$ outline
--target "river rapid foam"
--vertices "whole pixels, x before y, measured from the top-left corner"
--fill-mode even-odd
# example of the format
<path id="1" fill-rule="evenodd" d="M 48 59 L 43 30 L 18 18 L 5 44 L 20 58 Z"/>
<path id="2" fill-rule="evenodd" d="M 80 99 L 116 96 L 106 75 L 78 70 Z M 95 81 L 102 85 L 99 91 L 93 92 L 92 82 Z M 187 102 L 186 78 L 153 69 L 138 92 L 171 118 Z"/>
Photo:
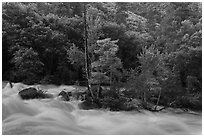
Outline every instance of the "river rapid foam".
<path id="1" fill-rule="evenodd" d="M 54 87 L 47 88 L 47 93 L 53 94 L 54 98 L 48 99 L 42 99 L 22 100 L 18 95 L 18 91 L 28 86 L 20 83 L 15 83 L 13 88 L 10 88 L 9 83 L 4 87 L 2 91 L 2 129 L 3 135 L 13 134 L 16 135 L 21 135 L 25 134 L 30 135 L 58 135 L 75 134 L 79 135 L 90 134 L 101 135 L 99 134 L 107 135 L 105 134 L 124 135 L 138 135 L 142 134 L 149 135 L 160 134 L 165 135 L 174 134 L 172 135 L 183 134 L 202 134 L 202 116 L 200 115 L 185 114 L 165 113 L 160 112 L 156 113 L 145 111 L 141 113 L 133 111 L 129 112 L 113 112 L 106 110 L 82 110 L 77 108 L 78 101 L 65 102 L 56 96 L 62 89 L 73 90 L 74 87 L 70 86 L 66 86 Z"/>

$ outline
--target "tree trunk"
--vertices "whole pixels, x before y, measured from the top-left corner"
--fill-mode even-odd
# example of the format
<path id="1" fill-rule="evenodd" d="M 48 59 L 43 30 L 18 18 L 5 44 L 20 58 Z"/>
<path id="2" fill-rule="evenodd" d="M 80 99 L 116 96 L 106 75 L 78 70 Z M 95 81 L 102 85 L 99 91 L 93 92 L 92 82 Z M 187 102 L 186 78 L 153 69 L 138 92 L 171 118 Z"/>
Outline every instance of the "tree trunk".
<path id="1" fill-rule="evenodd" d="M 97 99 L 99 99 L 100 95 L 100 91 L 101 93 L 100 88 L 100 84 L 99 82 L 97 89 Z"/>
<path id="2" fill-rule="evenodd" d="M 145 84 L 141 85 L 143 86 L 142 90 L 143 88 L 143 102 L 146 106 L 147 101 L 146 98 L 146 93 L 145 86 L 148 86 Z M 146 80 L 145 79 L 145 81 L 146 81 Z"/>
<path id="3" fill-rule="evenodd" d="M 89 82 L 90 76 L 90 71 L 88 57 L 88 49 L 87 42 L 88 44 L 87 35 L 88 37 L 87 30 L 86 15 L 86 5 L 84 2 L 84 37 L 85 51 L 85 69 L 86 73 L 87 85 L 88 90 L 91 94 L 92 98 L 94 97 L 91 89 L 90 80 Z"/>
<path id="4" fill-rule="evenodd" d="M 146 102 L 146 91 L 144 91 L 143 94 L 143 100 L 146 105 L 147 100 Z"/>
<path id="5" fill-rule="evenodd" d="M 111 83 L 112 85 L 112 72 L 110 70 L 110 90 L 112 88 Z"/>
<path id="6" fill-rule="evenodd" d="M 159 94 L 156 105 L 154 109 L 155 110 L 156 110 L 159 103 L 159 102 L 161 95 L 161 89 L 159 93 Z"/>

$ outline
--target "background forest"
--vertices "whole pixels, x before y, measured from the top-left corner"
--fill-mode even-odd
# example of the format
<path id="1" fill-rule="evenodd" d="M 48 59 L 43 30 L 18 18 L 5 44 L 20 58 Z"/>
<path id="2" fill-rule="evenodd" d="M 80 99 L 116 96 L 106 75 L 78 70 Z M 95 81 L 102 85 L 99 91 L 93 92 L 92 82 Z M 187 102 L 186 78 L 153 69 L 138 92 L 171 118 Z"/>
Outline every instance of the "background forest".
<path id="1" fill-rule="evenodd" d="M 77 82 L 82 86 L 86 85 L 85 60 L 85 50 L 84 41 L 87 40 L 88 52 L 88 67 L 90 70 L 90 84 L 105 85 L 111 87 L 103 95 L 103 97 L 97 97 L 102 106 L 111 108 L 113 110 L 131 110 L 135 105 L 139 106 L 137 101 L 141 100 L 143 104 L 147 102 L 158 105 L 187 108 L 201 110 L 202 108 L 202 8 L 201 3 L 115 3 L 107 2 L 99 3 L 66 3 L 34 2 L 32 3 L 2 3 L 2 71 L 3 80 L 8 80 L 14 82 L 22 82 L 26 84 L 75 84 Z M 87 38 L 84 37 L 87 32 Z M 85 27 L 87 31 L 84 31 Z"/>

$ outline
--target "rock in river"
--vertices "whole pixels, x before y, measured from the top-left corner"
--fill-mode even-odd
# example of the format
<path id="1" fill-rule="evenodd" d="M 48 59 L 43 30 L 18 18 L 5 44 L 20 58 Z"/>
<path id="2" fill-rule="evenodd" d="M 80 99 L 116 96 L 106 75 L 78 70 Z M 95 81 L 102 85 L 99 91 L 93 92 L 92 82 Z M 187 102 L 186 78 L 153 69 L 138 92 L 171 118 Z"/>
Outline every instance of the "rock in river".
<path id="1" fill-rule="evenodd" d="M 63 91 L 61 91 L 58 96 L 62 96 L 62 99 L 65 101 L 69 101 L 70 100 L 69 95 L 67 92 Z"/>
<path id="2" fill-rule="evenodd" d="M 52 98 L 52 95 L 44 93 L 42 92 L 44 91 L 40 90 L 39 91 L 35 88 L 31 87 L 27 88 L 22 90 L 18 93 L 22 99 L 32 99 L 47 98 Z"/>

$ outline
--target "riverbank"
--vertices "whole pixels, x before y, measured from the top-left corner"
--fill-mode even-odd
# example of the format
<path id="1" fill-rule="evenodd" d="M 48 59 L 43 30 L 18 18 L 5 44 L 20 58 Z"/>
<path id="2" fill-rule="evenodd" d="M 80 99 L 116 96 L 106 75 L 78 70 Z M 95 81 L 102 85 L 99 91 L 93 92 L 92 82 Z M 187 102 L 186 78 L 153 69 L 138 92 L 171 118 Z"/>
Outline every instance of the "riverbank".
<path id="1" fill-rule="evenodd" d="M 38 89 L 41 89 L 47 93 L 53 95 L 53 97 L 57 97 L 60 92 L 64 90 L 64 91 L 69 92 L 84 92 L 88 88 L 84 86 L 68 85 L 62 85 L 58 86 L 53 84 L 45 85 L 40 84 L 32 85 L 27 85 L 20 83 L 12 83 L 14 84 L 16 89 L 19 91 L 28 87 L 34 87 Z M 179 113 L 177 114 L 183 113 L 187 113 L 197 115 L 202 115 L 202 110 L 198 111 L 188 109 L 184 108 L 176 108 L 168 107 L 159 112 L 168 113 Z M 8 81 L 3 81 L 2 84 L 2 89 L 6 87 L 10 88 L 10 84 L 9 86 Z M 164 107 L 162 106 L 157 106 L 158 110 Z M 140 108 L 139 111 L 141 112 L 145 109 Z M 137 110 L 136 108 L 135 110 Z M 134 109 L 133 110 L 134 112 Z"/>

